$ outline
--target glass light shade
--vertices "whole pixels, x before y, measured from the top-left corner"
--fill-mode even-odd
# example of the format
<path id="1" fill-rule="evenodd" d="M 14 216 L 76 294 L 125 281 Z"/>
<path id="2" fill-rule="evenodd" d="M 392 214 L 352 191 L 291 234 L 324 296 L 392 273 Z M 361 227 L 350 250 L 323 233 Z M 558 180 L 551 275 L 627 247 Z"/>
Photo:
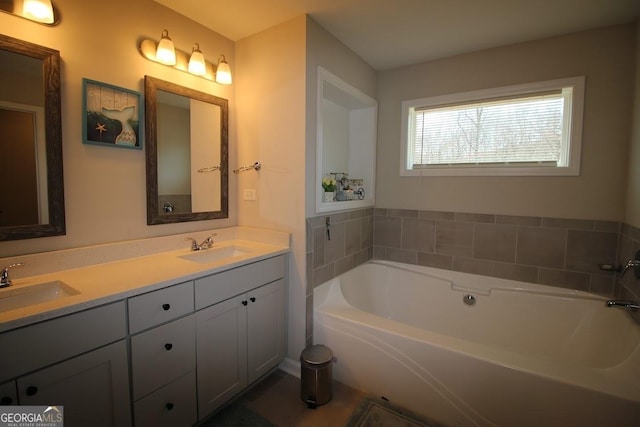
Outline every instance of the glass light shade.
<path id="1" fill-rule="evenodd" d="M 23 16 L 28 19 L 39 22 L 44 23 L 48 23 L 50 24 L 54 22 L 54 15 L 53 8 L 52 4 L 50 0 L 24 0 L 23 5 Z"/>
<path id="2" fill-rule="evenodd" d="M 171 39 L 169 38 L 167 30 L 163 30 L 160 42 L 158 44 L 156 52 L 156 60 L 164 64 L 171 65 L 176 65 L 176 57 L 175 48 L 173 43 Z"/>
<path id="3" fill-rule="evenodd" d="M 204 56 L 200 50 L 198 44 L 195 44 L 192 51 L 189 61 L 188 66 L 188 71 L 195 75 L 202 76 L 206 74 L 206 64 Z"/>
<path id="4" fill-rule="evenodd" d="M 223 55 L 218 63 L 216 73 L 216 82 L 220 84 L 232 84 L 232 77 L 230 67 Z"/>

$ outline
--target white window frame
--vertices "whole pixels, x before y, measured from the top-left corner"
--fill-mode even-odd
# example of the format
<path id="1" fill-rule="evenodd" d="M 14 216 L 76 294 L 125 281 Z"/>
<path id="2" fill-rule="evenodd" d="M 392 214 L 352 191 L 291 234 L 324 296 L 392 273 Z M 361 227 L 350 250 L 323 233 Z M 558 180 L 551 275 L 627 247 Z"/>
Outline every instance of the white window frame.
<path id="1" fill-rule="evenodd" d="M 567 78 L 502 87 L 402 101 L 400 176 L 578 176 L 580 172 L 580 166 L 585 76 Z M 568 144 L 567 160 L 564 165 L 545 164 L 535 165 L 528 164 L 482 165 L 437 165 L 418 168 L 413 169 L 412 153 L 415 110 L 424 107 L 432 107 L 485 100 L 489 100 L 493 98 L 510 97 L 564 89 L 572 87 L 572 99 L 570 105 L 566 105 L 566 110 L 571 112 L 570 116 L 564 115 L 564 129 L 570 129 Z"/>

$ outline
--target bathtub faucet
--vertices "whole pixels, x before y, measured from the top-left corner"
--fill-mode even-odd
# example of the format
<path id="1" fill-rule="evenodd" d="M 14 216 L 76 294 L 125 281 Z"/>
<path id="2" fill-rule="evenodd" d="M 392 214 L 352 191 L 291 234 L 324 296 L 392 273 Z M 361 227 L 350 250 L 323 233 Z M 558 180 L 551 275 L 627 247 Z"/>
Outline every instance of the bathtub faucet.
<path id="1" fill-rule="evenodd" d="M 629 301 L 621 300 L 609 300 L 605 303 L 607 307 L 612 307 L 616 306 L 621 307 L 632 310 L 636 310 L 640 309 L 640 302 Z"/>

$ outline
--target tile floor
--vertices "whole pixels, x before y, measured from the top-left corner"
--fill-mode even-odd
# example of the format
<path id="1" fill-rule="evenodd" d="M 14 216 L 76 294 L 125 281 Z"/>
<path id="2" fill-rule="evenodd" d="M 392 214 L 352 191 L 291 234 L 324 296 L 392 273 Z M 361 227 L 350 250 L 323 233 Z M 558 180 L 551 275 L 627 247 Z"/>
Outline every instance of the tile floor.
<path id="1" fill-rule="evenodd" d="M 240 402 L 247 408 L 260 415 L 278 427 L 287 427 L 291 426 L 302 427 L 337 427 L 346 426 L 352 415 L 366 396 L 366 394 L 342 384 L 334 381 L 332 391 L 332 398 L 329 403 L 310 410 L 300 397 L 300 379 L 281 371 L 277 370 L 267 378 L 240 398 Z"/>

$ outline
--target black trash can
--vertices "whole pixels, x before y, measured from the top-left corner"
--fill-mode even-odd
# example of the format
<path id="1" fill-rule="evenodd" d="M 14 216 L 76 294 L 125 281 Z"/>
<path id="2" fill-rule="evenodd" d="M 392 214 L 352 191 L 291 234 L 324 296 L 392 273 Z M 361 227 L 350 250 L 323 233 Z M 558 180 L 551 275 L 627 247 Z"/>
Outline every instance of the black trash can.
<path id="1" fill-rule="evenodd" d="M 332 397 L 332 367 L 333 353 L 329 348 L 323 345 L 313 345 L 304 349 L 300 357 L 301 365 L 301 399 L 307 404 L 309 408 L 315 408 L 330 401 Z"/>

